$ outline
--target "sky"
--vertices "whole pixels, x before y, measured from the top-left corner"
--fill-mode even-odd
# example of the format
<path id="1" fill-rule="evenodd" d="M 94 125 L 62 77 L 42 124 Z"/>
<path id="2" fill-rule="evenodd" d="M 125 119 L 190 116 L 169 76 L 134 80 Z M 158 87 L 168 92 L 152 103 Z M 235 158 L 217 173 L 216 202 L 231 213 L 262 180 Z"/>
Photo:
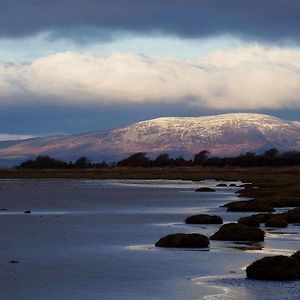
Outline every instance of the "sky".
<path id="1" fill-rule="evenodd" d="M 151 0 L 1 0 L 0 19 L 0 140 L 61 133 L 67 134 L 115 128 L 146 119 L 167 116 L 199 116 L 237 112 L 248 112 L 269 114 L 290 120 L 300 120 L 300 1 L 293 0 Z"/>

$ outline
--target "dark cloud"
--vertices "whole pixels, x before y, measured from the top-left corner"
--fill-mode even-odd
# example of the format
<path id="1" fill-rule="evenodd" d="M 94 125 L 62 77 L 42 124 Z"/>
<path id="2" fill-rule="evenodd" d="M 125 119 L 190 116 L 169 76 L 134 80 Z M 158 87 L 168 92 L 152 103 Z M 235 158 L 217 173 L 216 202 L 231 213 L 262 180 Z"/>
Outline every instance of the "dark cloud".
<path id="1" fill-rule="evenodd" d="M 172 116 L 176 116 L 180 117 L 185 116 L 204 116 L 225 113 L 242 112 L 239 110 L 218 110 L 193 107 L 183 104 L 162 104 L 157 105 L 149 104 L 142 104 L 138 106 L 125 104 L 113 105 L 44 105 L 40 104 L 26 105 L 18 104 L 17 106 L 13 105 L 2 106 L 0 112 L 0 133 L 17 134 L 42 135 L 56 133 L 78 133 L 99 130 L 103 130 L 120 127 L 139 121 L 160 117 Z M 243 112 L 265 113 L 285 119 L 290 120 L 296 120 L 300 121 L 300 109 L 291 110 L 282 109 L 280 110 L 243 110 Z"/>
<path id="2" fill-rule="evenodd" d="M 100 34 L 99 37 L 109 41 L 109 35 L 117 31 L 126 31 L 142 33 L 159 32 L 192 38 L 202 37 L 225 33 L 243 36 L 257 40 L 276 41 L 289 40 L 298 42 L 300 35 L 300 0 L 294 0 L 155 0 L 65 0 L 2 0 L 0 10 L 0 36 L 9 37 L 15 37 L 29 35 L 46 30 L 54 30 L 56 36 L 62 36 L 74 39 L 79 39 L 86 34 L 87 30 L 79 30 L 83 27 L 89 29 L 90 33 L 95 28 L 95 36 L 99 35 L 99 30 L 109 32 L 106 34 Z"/>

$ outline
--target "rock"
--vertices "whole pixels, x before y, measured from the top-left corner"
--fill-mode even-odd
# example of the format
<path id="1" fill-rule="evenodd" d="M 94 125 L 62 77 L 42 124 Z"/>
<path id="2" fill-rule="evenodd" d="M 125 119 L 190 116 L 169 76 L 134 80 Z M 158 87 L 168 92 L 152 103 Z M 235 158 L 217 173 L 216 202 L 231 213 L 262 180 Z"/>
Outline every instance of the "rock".
<path id="1" fill-rule="evenodd" d="M 300 207 L 296 207 L 296 208 L 288 210 L 289 213 L 293 213 L 300 214 Z"/>
<path id="2" fill-rule="evenodd" d="M 175 233 L 177 234 L 172 234 L 162 238 L 157 242 L 155 244 L 156 247 L 178 248 L 204 248 L 208 247 L 210 243 L 208 238 L 206 236 L 199 234 L 195 233 L 189 234 L 179 233 Z"/>
<path id="3" fill-rule="evenodd" d="M 219 183 L 221 184 L 217 184 L 216 187 L 227 187 L 227 184 L 223 183 Z"/>
<path id="4" fill-rule="evenodd" d="M 186 218 L 185 223 L 188 224 L 223 224 L 223 221 L 221 217 L 213 215 L 199 214 L 201 215 L 196 215 Z"/>
<path id="5" fill-rule="evenodd" d="M 265 224 L 266 227 L 275 227 L 284 228 L 288 226 L 288 223 L 284 217 L 285 216 L 279 215 L 275 215 L 268 219 Z"/>
<path id="6" fill-rule="evenodd" d="M 228 203 L 222 206 L 227 208 L 227 211 L 236 212 L 271 212 L 275 211 L 273 207 L 268 203 L 260 200 L 257 201 L 253 200 L 244 201 L 236 201 Z"/>
<path id="7" fill-rule="evenodd" d="M 255 218 L 261 223 L 266 223 L 267 220 L 273 217 L 273 214 L 269 213 L 262 213 L 260 214 L 255 214 L 251 216 Z"/>
<path id="8" fill-rule="evenodd" d="M 294 208 L 296 209 L 292 209 L 285 213 L 280 214 L 286 219 L 287 223 L 300 223 L 300 212 L 299 208 Z"/>
<path id="9" fill-rule="evenodd" d="M 211 188 L 207 187 L 202 187 L 195 190 L 197 192 L 215 192 L 215 190 Z"/>
<path id="10" fill-rule="evenodd" d="M 7 209 L 5 208 L 1 208 L 0 211 L 7 211 Z"/>
<path id="11" fill-rule="evenodd" d="M 18 264 L 19 262 L 20 261 L 13 260 L 9 262 L 12 264 Z"/>
<path id="12" fill-rule="evenodd" d="M 279 197 L 280 198 L 270 199 L 268 201 L 272 206 L 273 207 L 279 208 L 288 207 L 299 207 L 300 205 L 300 197 L 295 199 Z"/>
<path id="13" fill-rule="evenodd" d="M 211 240 L 235 241 L 264 241 L 264 237 L 265 235 L 264 231 L 259 228 L 251 227 L 246 225 L 234 223 L 230 223 L 222 226 L 215 234 L 210 237 Z"/>
<path id="14" fill-rule="evenodd" d="M 300 264 L 300 251 L 298 251 L 292 255 L 291 258 L 295 259 L 295 260 L 299 261 Z"/>
<path id="15" fill-rule="evenodd" d="M 230 186 L 228 187 L 236 187 L 238 186 L 234 183 L 232 183 L 228 185 Z"/>
<path id="16" fill-rule="evenodd" d="M 265 223 L 271 218 L 275 215 L 274 214 L 268 213 L 262 213 L 260 214 L 256 214 L 249 216 L 240 218 L 238 221 L 239 224 L 242 224 L 254 227 L 259 227 L 261 223 Z"/>
<path id="17" fill-rule="evenodd" d="M 298 251 L 291 256 L 291 257 L 295 262 L 298 274 L 298 278 L 300 279 L 300 251 Z"/>
<path id="18" fill-rule="evenodd" d="M 280 256 L 266 257 L 255 262 L 248 266 L 246 270 L 247 278 L 253 279 L 266 280 L 294 280 L 298 279 L 300 274 L 298 272 L 296 260 L 291 257 L 279 255 Z"/>
<path id="19" fill-rule="evenodd" d="M 238 220 L 238 224 L 241 224 L 253 227 L 260 227 L 260 223 L 259 219 L 253 216 L 246 216 L 248 217 L 243 217 Z"/>
<path id="20" fill-rule="evenodd" d="M 31 214 L 31 212 L 32 211 L 28 210 L 23 213 L 25 214 Z"/>

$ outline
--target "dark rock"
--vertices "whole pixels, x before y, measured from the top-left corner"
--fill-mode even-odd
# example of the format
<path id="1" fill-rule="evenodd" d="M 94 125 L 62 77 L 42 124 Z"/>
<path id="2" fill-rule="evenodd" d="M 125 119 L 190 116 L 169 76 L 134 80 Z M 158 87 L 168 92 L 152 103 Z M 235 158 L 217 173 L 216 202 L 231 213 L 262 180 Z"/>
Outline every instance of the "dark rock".
<path id="1" fill-rule="evenodd" d="M 202 187 L 195 190 L 197 192 L 215 192 L 215 190 L 211 188 L 207 187 Z"/>
<path id="2" fill-rule="evenodd" d="M 262 213 L 260 214 L 256 214 L 249 216 L 240 218 L 238 221 L 239 224 L 242 224 L 255 227 L 259 227 L 261 223 L 265 223 L 271 218 L 275 215 L 274 214 L 268 213 Z"/>
<path id="3" fill-rule="evenodd" d="M 292 255 L 291 258 L 295 259 L 295 260 L 299 261 L 300 264 L 300 251 L 298 251 Z"/>
<path id="4" fill-rule="evenodd" d="M 271 212 L 275 211 L 273 207 L 268 203 L 263 201 L 258 200 L 258 201 L 251 200 L 245 201 L 236 201 L 228 203 L 222 206 L 227 208 L 227 211 L 236 212 Z"/>
<path id="5" fill-rule="evenodd" d="M 298 274 L 298 278 L 300 279 L 300 251 L 298 251 L 291 256 L 291 257 L 295 262 Z"/>
<path id="6" fill-rule="evenodd" d="M 289 213 L 293 213 L 300 214 L 300 207 L 296 207 L 296 208 L 288 210 Z"/>
<path id="7" fill-rule="evenodd" d="M 255 262 L 248 266 L 246 270 L 247 278 L 253 279 L 266 280 L 295 280 L 299 278 L 299 274 L 297 268 L 295 260 L 291 257 L 279 255 L 280 256 L 266 257 Z"/>
<path id="8" fill-rule="evenodd" d="M 230 223 L 222 226 L 215 234 L 210 237 L 211 240 L 237 241 L 264 241 L 264 237 L 265 235 L 264 231 L 259 228 L 257 228 L 241 224 L 234 223 Z"/>
<path id="9" fill-rule="evenodd" d="M 20 261 L 13 260 L 9 262 L 12 264 L 18 264 L 19 262 Z"/>
<path id="10" fill-rule="evenodd" d="M 7 209 L 5 208 L 1 208 L 0 211 L 7 211 Z"/>
<path id="11" fill-rule="evenodd" d="M 31 214 L 31 211 L 29 210 L 27 211 L 23 212 L 26 214 Z"/>
<path id="12" fill-rule="evenodd" d="M 290 199 L 292 198 L 284 198 L 280 197 L 276 199 L 269 199 L 268 201 L 272 206 L 273 207 L 279 208 L 288 207 L 299 207 L 300 205 L 300 198 Z"/>
<path id="13" fill-rule="evenodd" d="M 248 217 L 243 217 L 238 220 L 238 224 L 241 224 L 253 227 L 260 227 L 260 223 L 259 219 L 253 216 L 246 216 Z"/>
<path id="14" fill-rule="evenodd" d="M 265 226 L 268 227 L 275 227 L 284 228 L 288 226 L 288 222 L 287 221 L 284 217 L 285 216 L 279 215 L 274 215 L 266 221 Z"/>
<path id="15" fill-rule="evenodd" d="M 266 223 L 267 221 L 268 220 L 273 217 L 273 214 L 269 213 L 263 213 L 259 214 L 255 214 L 251 216 L 254 217 L 261 223 Z"/>
<path id="16" fill-rule="evenodd" d="M 236 187 L 238 186 L 234 183 L 232 183 L 228 185 L 230 186 L 228 187 Z"/>
<path id="17" fill-rule="evenodd" d="M 202 215 L 197 215 L 191 216 L 187 218 L 186 217 L 185 223 L 188 224 L 223 224 L 223 222 L 222 218 L 218 216 L 212 215 L 200 214 Z"/>
<path id="18" fill-rule="evenodd" d="M 300 223 L 300 212 L 299 208 L 294 208 L 296 209 L 292 209 L 285 213 L 280 214 L 285 218 L 288 223 Z"/>
<path id="19" fill-rule="evenodd" d="M 227 184 L 223 183 L 219 183 L 221 184 L 217 184 L 216 187 L 227 187 Z"/>
<path id="20" fill-rule="evenodd" d="M 194 234 L 175 233 L 177 234 L 172 234 L 162 238 L 154 245 L 157 247 L 178 248 L 204 248 L 208 247 L 210 243 L 208 238 L 205 236 L 200 234 L 192 233 Z"/>

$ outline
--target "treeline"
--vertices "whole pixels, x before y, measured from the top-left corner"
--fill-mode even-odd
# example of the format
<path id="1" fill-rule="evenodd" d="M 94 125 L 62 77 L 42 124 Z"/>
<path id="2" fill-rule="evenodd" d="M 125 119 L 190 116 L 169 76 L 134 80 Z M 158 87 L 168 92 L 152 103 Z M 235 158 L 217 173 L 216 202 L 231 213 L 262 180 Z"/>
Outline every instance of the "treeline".
<path id="1" fill-rule="evenodd" d="M 18 166 L 15 168 L 20 169 L 71 169 L 76 168 L 80 169 L 87 168 L 98 168 L 109 167 L 109 165 L 104 162 L 100 163 L 92 163 L 89 159 L 85 157 L 81 157 L 74 162 L 71 161 L 67 162 L 62 160 L 58 160 L 50 157 L 48 156 L 38 156 L 36 159 L 32 160 L 28 160 L 22 163 Z"/>
<path id="2" fill-rule="evenodd" d="M 218 167 L 224 167 L 228 166 L 237 167 L 271 167 L 294 166 L 300 165 L 300 151 L 279 152 L 277 149 L 273 148 L 259 155 L 252 152 L 248 152 L 234 157 L 220 157 L 210 156 L 209 151 L 205 150 L 198 153 L 191 160 L 187 160 L 183 157 L 171 158 L 167 152 L 159 155 L 154 159 L 149 158 L 145 152 L 139 152 L 134 154 L 123 160 L 109 164 L 105 162 L 97 163 L 93 163 L 85 157 L 81 157 L 74 162 L 68 162 L 52 158 L 48 156 L 39 156 L 35 159 L 26 161 L 17 166 L 18 169 L 74 169 L 93 168 L 126 167 L 145 167 L 149 168 L 154 167 L 180 167 L 189 166 Z"/>
<path id="3" fill-rule="evenodd" d="M 245 167 L 266 167 L 295 166 L 300 165 L 300 151 L 279 152 L 277 149 L 273 148 L 260 155 L 258 155 L 253 152 L 249 152 L 233 157 L 220 157 L 210 156 L 210 152 L 206 150 L 197 153 L 192 160 L 185 160 L 182 156 L 174 159 L 169 157 L 167 153 L 159 155 L 158 157 L 152 160 L 143 152 L 136 153 L 125 159 L 117 163 L 118 166 L 125 167 L 161 167 L 184 166 L 222 167 L 228 166 Z"/>

